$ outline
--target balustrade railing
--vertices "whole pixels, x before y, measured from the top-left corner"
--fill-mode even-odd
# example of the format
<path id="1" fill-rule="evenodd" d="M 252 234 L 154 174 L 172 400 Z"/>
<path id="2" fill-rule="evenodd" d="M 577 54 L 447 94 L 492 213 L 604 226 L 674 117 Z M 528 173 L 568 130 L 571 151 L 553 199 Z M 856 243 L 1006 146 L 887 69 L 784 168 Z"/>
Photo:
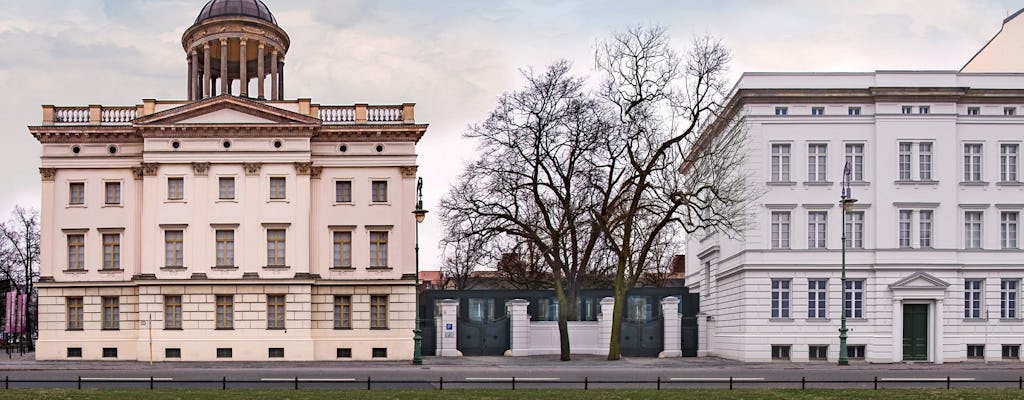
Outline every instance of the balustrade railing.
<path id="1" fill-rule="evenodd" d="M 90 112 L 89 107 L 61 107 L 54 109 L 54 123 L 72 124 L 77 123 L 90 123 Z"/>
<path id="2" fill-rule="evenodd" d="M 319 118 L 325 123 L 343 123 L 354 122 L 356 121 L 355 112 L 355 106 L 320 106 L 319 113 Z"/>
<path id="3" fill-rule="evenodd" d="M 403 122 L 403 106 L 369 106 L 367 109 L 367 116 L 366 118 L 368 122 Z"/>
<path id="4" fill-rule="evenodd" d="M 136 107 L 105 107 L 101 109 L 101 115 L 100 122 L 105 123 L 120 124 L 129 123 L 136 118 L 137 111 Z"/>

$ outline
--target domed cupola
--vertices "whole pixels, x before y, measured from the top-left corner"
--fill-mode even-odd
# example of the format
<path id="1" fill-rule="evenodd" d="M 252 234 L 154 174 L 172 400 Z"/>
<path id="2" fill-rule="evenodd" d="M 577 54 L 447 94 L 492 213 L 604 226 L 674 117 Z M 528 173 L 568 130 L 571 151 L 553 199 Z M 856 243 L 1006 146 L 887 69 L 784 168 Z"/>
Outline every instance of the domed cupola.
<path id="1" fill-rule="evenodd" d="M 189 99 L 194 101 L 222 94 L 236 94 L 243 97 L 253 97 L 262 100 L 284 100 L 284 57 L 290 45 L 290 40 L 286 32 L 277 25 L 277 21 L 266 5 L 260 0 L 210 0 L 201 10 L 194 23 L 183 35 L 182 44 L 187 54 L 189 71 L 188 88 Z M 249 90 L 253 80 L 256 84 L 255 91 Z"/>

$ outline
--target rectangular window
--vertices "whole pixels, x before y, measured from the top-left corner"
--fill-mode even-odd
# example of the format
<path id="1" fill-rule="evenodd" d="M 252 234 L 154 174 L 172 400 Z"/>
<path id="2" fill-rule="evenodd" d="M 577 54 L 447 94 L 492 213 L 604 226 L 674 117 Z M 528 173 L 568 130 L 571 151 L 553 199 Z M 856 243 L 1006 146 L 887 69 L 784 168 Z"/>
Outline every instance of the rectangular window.
<path id="1" fill-rule="evenodd" d="M 807 318 L 812 319 L 822 319 L 827 318 L 827 279 L 808 279 L 808 314 Z"/>
<path id="2" fill-rule="evenodd" d="M 848 115 L 851 116 L 857 116 L 861 115 L 861 107 L 848 107 Z"/>
<path id="3" fill-rule="evenodd" d="M 982 178 L 981 168 L 982 162 L 982 144 L 978 144 L 964 144 L 964 181 L 969 182 L 980 182 Z"/>
<path id="4" fill-rule="evenodd" d="M 771 279 L 771 318 L 790 318 L 790 285 L 791 281 L 787 279 Z"/>
<path id="5" fill-rule="evenodd" d="M 823 107 L 812 107 L 811 110 L 811 115 L 814 116 L 820 116 L 824 115 L 825 108 Z"/>
<path id="6" fill-rule="evenodd" d="M 967 345 L 967 359 L 984 359 L 984 345 Z"/>
<path id="7" fill-rule="evenodd" d="M 284 358 L 284 348 L 268 348 L 268 358 Z"/>
<path id="8" fill-rule="evenodd" d="M 983 280 L 964 280 L 964 319 L 978 319 L 982 317 L 981 311 L 982 297 Z"/>
<path id="9" fill-rule="evenodd" d="M 1019 145 L 1015 144 L 1001 144 L 1000 149 L 1000 180 L 1006 182 L 1014 182 L 1018 181 L 1018 163 Z"/>
<path id="10" fill-rule="evenodd" d="M 375 358 L 387 358 L 387 348 L 372 348 L 372 357 Z"/>
<path id="11" fill-rule="evenodd" d="M 370 329 L 388 329 L 388 296 L 384 295 L 380 296 L 371 296 L 370 311 Z"/>
<path id="12" fill-rule="evenodd" d="M 828 356 L 828 345 L 812 345 L 808 347 L 810 360 L 827 360 Z"/>
<path id="13" fill-rule="evenodd" d="M 827 181 L 827 144 L 808 144 L 808 181 L 817 182 L 823 182 Z"/>
<path id="14" fill-rule="evenodd" d="M 856 211 L 847 213 L 845 228 L 846 244 L 847 248 L 854 248 L 859 249 L 864 247 L 864 211 Z"/>
<path id="15" fill-rule="evenodd" d="M 1002 358 L 1010 360 L 1018 360 L 1020 357 L 1020 345 L 1002 345 Z"/>
<path id="16" fill-rule="evenodd" d="M 350 358 L 352 357 L 352 353 L 351 348 L 336 348 L 336 357 L 339 358 Z"/>
<path id="17" fill-rule="evenodd" d="M 786 182 L 790 181 L 790 144 L 771 144 L 771 173 L 772 181 L 777 182 Z"/>
<path id="18" fill-rule="evenodd" d="M 119 297 L 113 296 L 111 297 L 102 297 L 102 330 L 119 330 Z"/>
<path id="19" fill-rule="evenodd" d="M 82 356 L 82 348 L 80 347 L 70 347 L 68 348 L 67 349 L 67 353 L 66 353 L 68 358 L 81 358 Z"/>
<path id="20" fill-rule="evenodd" d="M 180 177 L 169 177 L 167 180 L 168 194 L 167 200 L 183 200 L 184 196 L 184 178 Z"/>
<path id="21" fill-rule="evenodd" d="M 121 204 L 121 187 L 120 182 L 105 182 L 105 204 L 110 205 L 116 205 Z"/>
<path id="22" fill-rule="evenodd" d="M 866 346 L 862 345 L 858 345 L 854 346 L 848 346 L 847 351 L 848 359 L 854 360 L 855 359 L 861 359 L 861 360 L 865 358 L 865 350 Z"/>
<path id="23" fill-rule="evenodd" d="M 808 213 L 808 249 L 822 249 L 826 248 L 827 216 L 827 212 L 821 211 L 812 211 Z"/>
<path id="24" fill-rule="evenodd" d="M 172 359 L 170 358 L 178 359 L 176 358 L 181 358 L 181 349 L 179 348 L 165 348 L 165 358 Z"/>
<path id="25" fill-rule="evenodd" d="M 334 329 L 352 329 L 352 303 L 351 296 L 346 296 L 336 295 L 334 298 Z"/>
<path id="26" fill-rule="evenodd" d="M 846 289 L 843 308 L 847 318 L 854 318 L 859 319 L 863 317 L 864 280 L 852 280 L 848 279 L 846 282 Z"/>
<path id="27" fill-rule="evenodd" d="M 285 266 L 285 229 L 267 229 L 267 266 Z"/>
<path id="28" fill-rule="evenodd" d="M 1000 317 L 1006 319 L 1013 319 L 1018 318 L 1017 305 L 1019 290 L 1019 280 L 1011 279 L 1005 279 L 1001 281 L 1000 300 Z"/>
<path id="29" fill-rule="evenodd" d="M 910 248 L 911 244 L 912 210 L 899 210 L 899 247 L 904 248 Z"/>
<path id="30" fill-rule="evenodd" d="M 975 116 L 980 115 L 980 107 L 967 107 L 967 115 Z"/>
<path id="31" fill-rule="evenodd" d="M 169 230 L 165 232 L 165 267 L 183 267 L 183 231 L 179 230 Z"/>
<path id="32" fill-rule="evenodd" d="M 217 295 L 215 298 L 215 315 L 216 329 L 233 329 L 233 296 L 229 295 Z"/>
<path id="33" fill-rule="evenodd" d="M 230 267 L 234 265 L 234 230 L 216 230 L 215 234 L 216 248 L 216 266 L 221 267 Z"/>
<path id="34" fill-rule="evenodd" d="M 964 214 L 964 249 L 978 249 L 982 248 L 982 226 L 983 212 L 979 211 L 966 211 Z"/>
<path id="35" fill-rule="evenodd" d="M 1018 241 L 1018 230 L 1019 212 L 1001 212 L 1001 249 L 1015 249 L 1019 248 Z"/>
<path id="36" fill-rule="evenodd" d="M 68 258 L 68 264 L 67 268 L 70 270 L 84 270 L 84 262 L 85 234 L 67 234 Z"/>
<path id="37" fill-rule="evenodd" d="M 901 106 L 901 113 L 904 114 L 912 114 L 913 108 L 914 107 L 910 106 L 904 105 L 905 106 Z"/>
<path id="38" fill-rule="evenodd" d="M 790 360 L 790 351 L 791 345 L 771 345 L 772 359 L 775 360 Z"/>
<path id="39" fill-rule="evenodd" d="M 387 189 L 387 181 L 372 181 L 371 185 L 372 193 L 372 202 L 388 202 Z"/>
<path id="40" fill-rule="evenodd" d="M 918 113 L 921 114 L 929 114 L 930 112 L 930 106 L 919 106 L 918 109 Z"/>
<path id="41" fill-rule="evenodd" d="M 898 159 L 899 175 L 899 180 L 904 181 L 911 180 L 912 142 L 900 142 L 899 145 Z"/>
<path id="42" fill-rule="evenodd" d="M 929 210 L 921 210 L 919 213 L 919 239 L 920 247 L 925 248 L 930 248 L 932 245 L 932 227 L 933 211 Z"/>
<path id="43" fill-rule="evenodd" d="M 845 144 L 845 161 L 851 165 L 851 180 L 858 182 L 864 181 L 864 144 Z"/>
<path id="44" fill-rule="evenodd" d="M 102 234 L 103 246 L 103 265 L 102 269 L 107 270 L 116 270 L 121 269 L 120 258 L 120 234 Z"/>
<path id="45" fill-rule="evenodd" d="M 352 232 L 333 232 L 333 268 L 352 268 L 351 259 Z"/>
<path id="46" fill-rule="evenodd" d="M 1017 111 L 1016 107 L 1010 106 L 1008 106 L 1003 108 L 1003 114 L 1006 116 L 1012 116 L 1016 115 L 1016 111 Z"/>
<path id="47" fill-rule="evenodd" d="M 788 107 L 775 107 L 774 111 L 775 115 L 780 116 L 787 115 L 788 113 Z"/>
<path id="48" fill-rule="evenodd" d="M 285 187 L 286 181 L 284 177 L 270 177 L 270 199 L 280 200 L 286 198 L 286 191 Z"/>
<path id="49" fill-rule="evenodd" d="M 118 356 L 118 349 L 116 348 L 102 348 L 102 357 L 107 358 L 117 358 Z"/>
<path id="50" fill-rule="evenodd" d="M 370 268 L 387 268 L 388 264 L 388 232 L 384 231 L 370 231 Z"/>
<path id="51" fill-rule="evenodd" d="M 219 358 L 232 358 L 232 352 L 233 354 L 232 348 L 217 348 L 216 351 L 216 357 Z"/>
<path id="52" fill-rule="evenodd" d="M 67 330 L 82 330 L 84 326 L 83 324 L 84 318 L 83 297 L 66 297 L 67 315 Z"/>
<path id="53" fill-rule="evenodd" d="M 222 200 L 231 200 L 235 199 L 235 181 L 234 177 L 219 177 L 219 183 L 218 198 Z"/>
<path id="54" fill-rule="evenodd" d="M 164 329 L 182 329 L 182 296 L 178 295 L 168 295 L 164 297 L 164 308 L 165 312 L 164 321 Z"/>
<path id="55" fill-rule="evenodd" d="M 85 182 L 69 182 L 69 205 L 84 205 L 85 193 Z"/>
<path id="56" fill-rule="evenodd" d="M 919 160 L 919 179 L 923 181 L 928 181 L 932 180 L 932 143 L 928 142 L 922 142 L 918 144 Z"/>
<path id="57" fill-rule="evenodd" d="M 786 211 L 776 211 L 771 213 L 771 230 L 772 240 L 771 244 L 773 249 L 786 249 L 790 248 L 790 212 Z"/>
<path id="58" fill-rule="evenodd" d="M 335 188 L 336 202 L 341 203 L 348 203 L 352 202 L 352 195 L 351 191 L 352 187 L 352 181 L 335 181 Z"/>
<path id="59" fill-rule="evenodd" d="M 285 317 L 286 313 L 285 308 L 286 303 L 285 300 L 285 295 L 267 295 L 267 329 L 285 329 Z"/>

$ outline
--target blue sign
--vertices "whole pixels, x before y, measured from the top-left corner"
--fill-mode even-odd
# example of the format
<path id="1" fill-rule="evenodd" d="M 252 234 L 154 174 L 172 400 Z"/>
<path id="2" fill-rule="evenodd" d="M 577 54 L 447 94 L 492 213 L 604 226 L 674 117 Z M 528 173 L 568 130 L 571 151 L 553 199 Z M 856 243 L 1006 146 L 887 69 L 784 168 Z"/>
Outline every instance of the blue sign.
<path id="1" fill-rule="evenodd" d="M 446 331 L 450 331 L 453 330 L 453 324 L 451 323 L 446 323 L 445 325 L 445 329 Z"/>

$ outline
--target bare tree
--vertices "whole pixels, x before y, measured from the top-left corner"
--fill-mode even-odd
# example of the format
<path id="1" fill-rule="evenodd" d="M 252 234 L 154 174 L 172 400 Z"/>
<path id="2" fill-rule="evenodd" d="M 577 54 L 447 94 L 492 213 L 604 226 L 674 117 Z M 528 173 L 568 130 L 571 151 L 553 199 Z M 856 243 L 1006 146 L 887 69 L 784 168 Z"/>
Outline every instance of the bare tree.
<path id="1" fill-rule="evenodd" d="M 0 222 L 0 279 L 10 282 L 11 287 L 20 293 L 28 294 L 29 304 L 26 305 L 26 310 L 33 311 L 33 283 L 38 279 L 39 271 L 40 235 L 39 215 L 38 211 L 16 206 L 9 220 L 5 222 Z M 35 324 L 34 313 L 27 313 L 26 318 L 28 348 L 32 348 L 31 333 Z"/>
<path id="2" fill-rule="evenodd" d="M 518 243 L 528 243 L 550 271 L 559 304 L 558 319 L 561 360 L 569 360 L 571 354 L 567 320 L 579 318 L 576 308 L 581 279 L 590 268 L 600 241 L 600 232 L 593 219 L 591 210 L 600 204 L 592 182 L 600 177 L 591 157 L 609 135 L 605 107 L 583 91 L 583 79 L 569 75 L 570 64 L 560 60 L 538 74 L 532 70 L 522 71 L 527 84 L 521 89 L 501 96 L 496 107 L 482 124 L 473 126 L 466 136 L 479 141 L 480 158 L 469 165 L 441 203 L 442 217 L 448 223 L 464 227 L 463 235 L 479 235 L 492 238 L 503 235 Z"/>
<path id="3" fill-rule="evenodd" d="M 553 286 L 551 280 L 552 274 L 546 266 L 534 246 L 527 242 L 521 242 L 501 254 L 501 258 L 497 265 L 497 269 L 502 279 L 519 289 L 533 290 L 540 289 L 549 289 Z"/>
<path id="4" fill-rule="evenodd" d="M 471 279 L 473 272 L 482 266 L 488 266 L 495 262 L 493 256 L 494 252 L 489 243 L 489 237 L 482 235 L 464 235 L 460 233 L 465 230 L 460 226 L 449 226 L 444 226 L 448 232 L 442 241 L 443 251 L 443 259 L 441 269 L 442 276 L 446 283 L 451 283 L 455 290 L 465 290 L 472 289 L 477 284 Z"/>
<path id="5" fill-rule="evenodd" d="M 601 179 L 595 182 L 603 203 L 594 210 L 606 243 L 616 256 L 614 311 L 608 360 L 619 360 L 621 328 L 627 290 L 635 285 L 644 272 L 663 263 L 682 240 L 680 229 L 690 233 L 700 228 L 738 230 L 742 226 L 741 204 L 750 198 L 741 165 L 745 154 L 742 131 L 713 138 L 701 138 L 705 123 L 719 114 L 725 93 L 729 52 L 717 41 L 708 37 L 694 38 L 688 51 L 681 56 L 671 48 L 668 34 L 660 27 L 635 27 L 615 34 L 596 48 L 596 65 L 606 75 L 599 93 L 618 113 L 618 124 L 612 139 L 605 142 Z M 688 171 L 684 177 L 681 167 Z"/>

